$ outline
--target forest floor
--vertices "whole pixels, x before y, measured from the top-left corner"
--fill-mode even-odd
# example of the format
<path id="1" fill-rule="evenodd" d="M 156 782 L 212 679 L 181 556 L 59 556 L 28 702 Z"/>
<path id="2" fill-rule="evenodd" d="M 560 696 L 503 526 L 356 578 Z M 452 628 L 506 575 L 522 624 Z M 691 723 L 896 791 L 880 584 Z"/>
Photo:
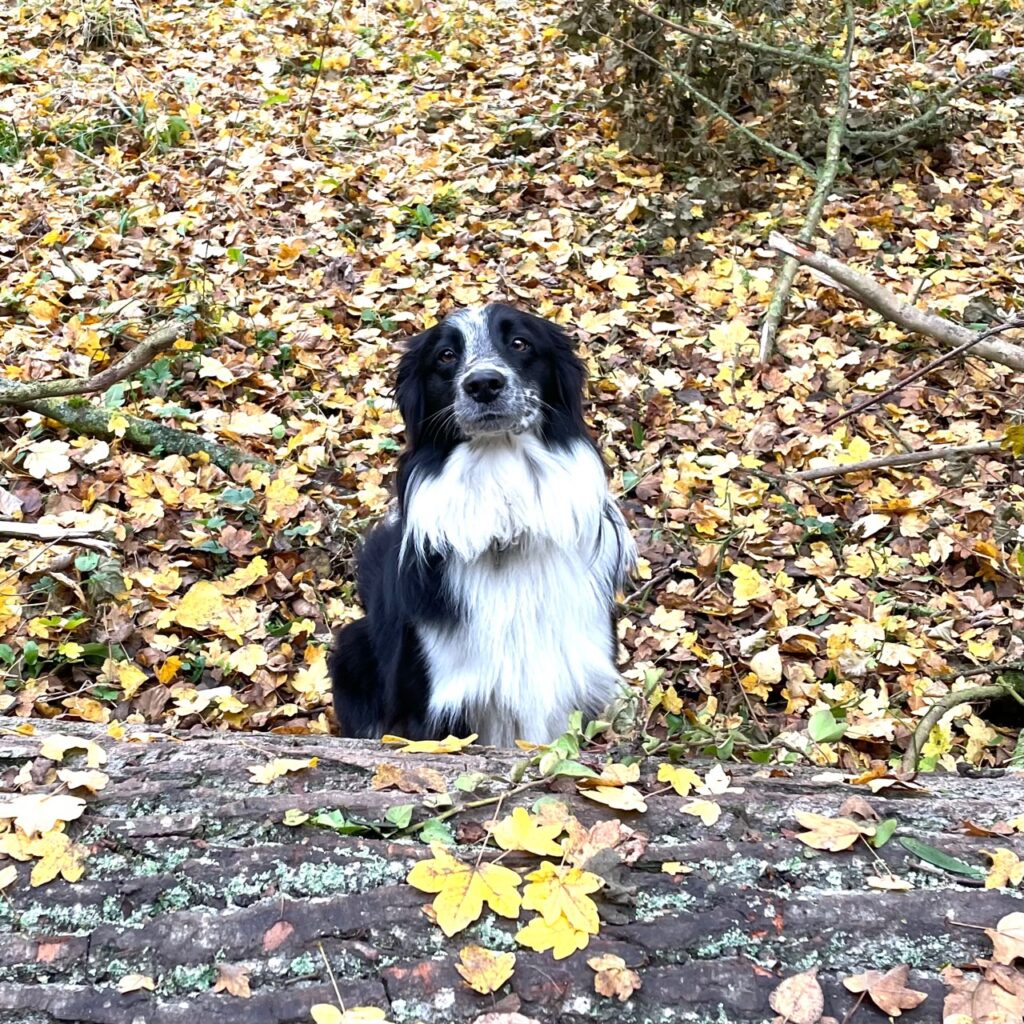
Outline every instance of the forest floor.
<path id="1" fill-rule="evenodd" d="M 1024 377 L 980 358 L 959 359 L 830 430 L 828 419 L 926 363 L 937 352 L 929 340 L 908 336 L 802 272 L 773 359 L 757 365 L 757 327 L 770 297 L 776 258 L 766 244 L 770 230 L 795 232 L 812 186 L 798 170 L 766 164 L 742 171 L 748 199 L 712 213 L 679 176 L 619 148 L 616 123 L 600 109 L 594 58 L 563 46 L 556 4 L 510 2 L 243 3 L 164 2 L 135 7 L 96 3 L 4 5 L 0 22 L 0 364 L 10 381 L 92 373 L 164 319 L 198 313 L 195 335 L 95 402 L 249 449 L 274 467 L 226 471 L 180 455 L 151 454 L 67 430 L 35 413 L 9 413 L 1 424 L 0 515 L 110 531 L 114 554 L 13 540 L 0 542 L 1 709 L 7 716 L 156 722 L 303 733 L 328 731 L 330 630 L 356 614 L 350 558 L 355 540 L 385 509 L 403 435 L 390 387 L 402 340 L 459 305 L 506 299 L 562 323 L 579 339 L 592 377 L 588 410 L 644 556 L 620 626 L 625 675 L 651 696 L 650 733 L 724 753 L 780 736 L 784 754 L 860 771 L 898 757 L 920 715 L 955 687 L 1024 658 L 1024 482 L 1010 452 L 806 482 L 792 476 L 801 469 L 934 445 L 1002 441 L 1024 405 Z M 1024 292 L 1024 152 L 1019 78 L 1000 88 L 968 88 L 958 104 L 976 120 L 970 133 L 906 158 L 903 173 L 881 177 L 854 165 L 828 201 L 820 235 L 825 248 L 931 310 L 972 325 L 1019 310 Z M 880 77 L 915 79 L 1019 55 L 1024 36 L 1019 1 L 992 15 L 974 4 L 948 5 L 854 65 L 854 104 L 867 104 Z M 931 730 L 924 765 L 1002 765 L 1015 749 L 1014 719 L 963 705 Z"/>

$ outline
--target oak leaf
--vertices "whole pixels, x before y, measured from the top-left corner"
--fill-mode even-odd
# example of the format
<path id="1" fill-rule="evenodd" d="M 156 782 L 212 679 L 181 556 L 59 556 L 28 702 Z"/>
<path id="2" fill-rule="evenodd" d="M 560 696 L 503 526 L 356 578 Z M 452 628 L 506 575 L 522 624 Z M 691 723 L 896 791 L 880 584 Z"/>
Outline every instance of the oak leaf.
<path id="1" fill-rule="evenodd" d="M 437 923 L 449 937 L 476 921 L 482 914 L 484 903 L 502 917 L 515 918 L 519 915 L 521 898 L 518 888 L 521 880 L 515 872 L 500 865 L 483 862 L 476 865 L 466 864 L 454 857 L 442 843 L 432 843 L 430 847 L 434 859 L 419 862 L 413 866 L 407 878 L 408 883 L 425 892 L 438 894 L 432 904 Z"/>

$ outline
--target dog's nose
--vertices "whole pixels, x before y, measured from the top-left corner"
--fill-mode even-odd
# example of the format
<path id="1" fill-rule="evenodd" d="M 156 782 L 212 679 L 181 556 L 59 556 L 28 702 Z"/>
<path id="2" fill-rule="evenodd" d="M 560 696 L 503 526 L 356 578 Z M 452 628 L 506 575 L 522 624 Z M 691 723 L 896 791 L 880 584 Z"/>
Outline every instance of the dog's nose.
<path id="1" fill-rule="evenodd" d="M 507 381 L 505 376 L 497 370 L 491 369 L 481 369 L 469 373 L 462 382 L 462 386 L 467 395 L 480 404 L 487 404 L 495 400 L 505 388 Z"/>

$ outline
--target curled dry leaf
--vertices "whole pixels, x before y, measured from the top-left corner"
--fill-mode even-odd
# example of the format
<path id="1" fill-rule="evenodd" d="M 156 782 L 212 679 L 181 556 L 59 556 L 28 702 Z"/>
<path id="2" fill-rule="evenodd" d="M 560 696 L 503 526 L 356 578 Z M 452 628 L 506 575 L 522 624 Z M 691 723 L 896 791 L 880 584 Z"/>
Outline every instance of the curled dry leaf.
<path id="1" fill-rule="evenodd" d="M 976 973 L 966 974 L 955 967 L 947 967 L 941 974 L 943 980 L 951 990 L 945 997 L 943 1007 L 943 1024 L 1018 1024 L 1024 1017 L 1024 987 L 1015 971 L 1015 977 L 1007 978 L 990 969 L 986 969 L 983 976 Z"/>
<path id="2" fill-rule="evenodd" d="M 381 738 L 381 742 L 385 744 L 398 745 L 397 753 L 415 753 L 438 754 L 457 753 L 469 746 L 477 739 L 477 734 L 473 734 L 461 739 L 451 735 L 439 741 L 432 740 L 410 741 L 398 736 L 386 735 Z"/>
<path id="3" fill-rule="evenodd" d="M 850 991 L 856 993 L 865 992 L 880 1010 L 892 1016 L 900 1016 L 903 1010 L 917 1008 L 927 997 L 927 993 L 907 988 L 909 969 L 908 965 L 900 965 L 884 973 L 872 970 L 844 979 L 843 985 Z"/>
<path id="4" fill-rule="evenodd" d="M 875 832 L 873 827 L 860 825 L 847 817 L 831 818 L 810 812 L 797 812 L 794 817 L 809 831 L 797 834 L 796 838 L 807 845 L 817 849 L 836 852 L 850 848 L 863 836 L 870 836 Z"/>
<path id="5" fill-rule="evenodd" d="M 473 990 L 483 995 L 488 995 L 498 990 L 511 978 L 515 968 L 516 956 L 511 952 L 497 952 L 475 945 L 469 945 L 460 950 L 460 963 L 455 964 L 455 968 Z"/>
<path id="6" fill-rule="evenodd" d="M 118 992 L 122 994 L 127 994 L 132 992 L 141 990 L 154 991 L 156 987 L 156 981 L 151 977 L 137 973 L 125 975 L 119 980 L 117 987 Z"/>
<path id="7" fill-rule="evenodd" d="M 224 963 L 219 965 L 217 977 L 212 988 L 212 992 L 224 992 L 239 998 L 250 998 L 249 971 L 244 965 Z"/>
<path id="8" fill-rule="evenodd" d="M 818 1024 L 824 1011 L 824 993 L 817 979 L 818 968 L 816 967 L 784 979 L 769 995 L 769 1003 L 772 1009 L 783 1016 L 789 1024 Z"/>
<path id="9" fill-rule="evenodd" d="M 276 758 L 264 765 L 252 766 L 248 768 L 252 783 L 267 784 L 286 774 L 316 767 L 319 761 L 315 756 L 308 758 Z"/>
<path id="10" fill-rule="evenodd" d="M 621 957 L 611 954 L 588 958 L 588 966 L 595 971 L 594 988 L 598 994 L 624 1002 L 630 998 L 635 991 L 641 987 L 641 979 L 636 971 L 628 967 Z"/>
<path id="11" fill-rule="evenodd" d="M 442 775 L 435 770 L 425 766 L 415 766 L 405 767 L 385 762 L 378 767 L 371 781 L 371 787 L 378 791 L 393 788 L 406 793 L 419 794 L 427 792 L 442 793 L 447 792 L 447 785 Z"/>
<path id="12" fill-rule="evenodd" d="M 1024 959 L 1024 912 L 1015 912 L 1005 916 L 999 920 L 995 929 L 985 929 L 985 933 L 993 943 L 993 958 L 997 963 L 1007 965 L 1012 964 L 1015 959 Z"/>

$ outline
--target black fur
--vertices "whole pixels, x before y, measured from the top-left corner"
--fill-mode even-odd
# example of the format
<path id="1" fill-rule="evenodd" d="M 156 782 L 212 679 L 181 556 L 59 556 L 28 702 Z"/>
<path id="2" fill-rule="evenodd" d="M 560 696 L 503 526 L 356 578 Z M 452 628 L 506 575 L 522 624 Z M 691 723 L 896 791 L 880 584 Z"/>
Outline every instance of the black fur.
<path id="1" fill-rule="evenodd" d="M 456 630 L 464 611 L 454 606 L 444 587 L 444 559 L 431 551 L 423 558 L 408 556 L 400 566 L 403 515 L 410 476 L 438 474 L 452 450 L 463 441 L 451 415 L 458 365 L 438 365 L 438 354 L 449 348 L 461 354 L 463 339 L 457 327 L 445 321 L 411 339 L 399 365 L 395 397 L 405 422 L 406 446 L 400 458 L 397 480 L 397 515 L 371 530 L 358 557 L 358 591 L 366 616 L 340 629 L 329 663 L 336 715 L 342 735 L 368 738 L 390 732 L 410 738 L 442 737 L 448 733 L 467 734 L 472 724 L 462 720 L 430 724 L 427 714 L 431 682 L 414 628 L 420 623 L 445 623 Z M 567 445 L 582 438 L 593 444 L 583 418 L 584 367 L 561 327 L 503 304 L 486 308 L 490 335 L 506 347 L 513 337 L 529 341 L 526 352 L 502 351 L 512 371 L 535 385 L 544 403 L 538 430 L 546 445 Z"/>

